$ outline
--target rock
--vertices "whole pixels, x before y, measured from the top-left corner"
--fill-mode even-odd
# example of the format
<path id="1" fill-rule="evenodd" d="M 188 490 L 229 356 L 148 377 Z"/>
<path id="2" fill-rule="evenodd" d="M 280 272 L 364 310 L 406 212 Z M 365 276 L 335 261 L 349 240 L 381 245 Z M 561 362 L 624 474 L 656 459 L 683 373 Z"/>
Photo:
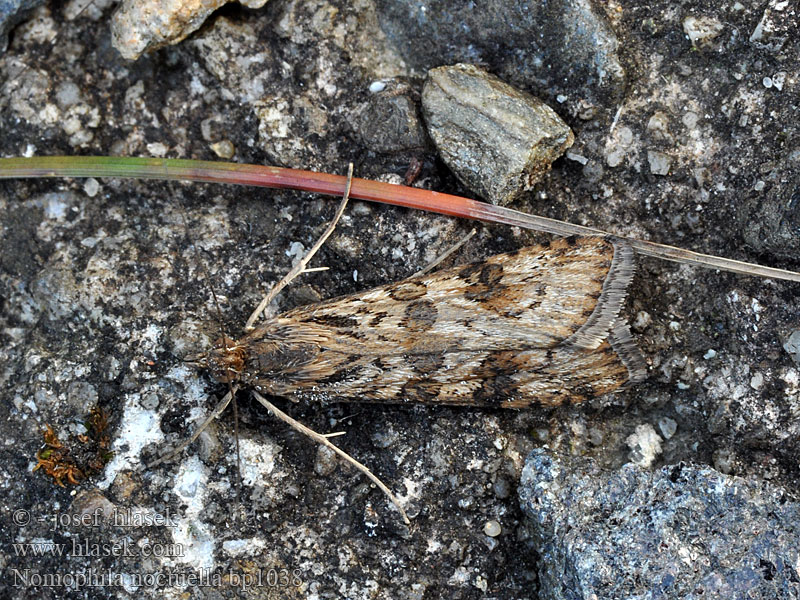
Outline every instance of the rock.
<path id="1" fill-rule="evenodd" d="M 712 17 L 706 16 L 688 16 L 683 21 L 683 28 L 690 40 L 693 46 L 701 46 L 708 43 L 719 35 L 723 31 L 724 27 L 720 21 Z"/>
<path id="2" fill-rule="evenodd" d="M 487 201 L 503 205 L 509 204 L 524 191 L 531 188 L 574 141 L 574 136 L 569 128 L 552 109 L 536 98 L 518 90 L 473 65 L 459 64 L 430 70 L 422 94 L 422 106 L 429 134 L 444 161 L 464 185 Z"/>
<path id="3" fill-rule="evenodd" d="M 631 450 L 629 457 L 631 462 L 642 467 L 650 467 L 655 460 L 662 451 L 661 443 L 662 439 L 650 424 L 643 424 L 637 426 L 634 434 L 630 435 L 626 440 L 627 445 Z"/>
<path id="4" fill-rule="evenodd" d="M 800 366 L 800 330 L 794 330 L 789 336 L 783 346 L 786 352 L 790 354 L 793 361 Z"/>
<path id="5" fill-rule="evenodd" d="M 467 62 L 485 65 L 502 79 L 524 89 L 535 89 L 552 103 L 560 93 L 566 98 L 570 113 L 578 115 L 582 100 L 594 105 L 613 105 L 624 91 L 625 75 L 618 56 L 619 42 L 601 14 L 596 11 L 588 0 L 559 0 L 544 2 L 477 0 L 467 10 L 462 2 L 450 0 L 429 0 L 423 3 L 412 1 L 377 0 L 381 28 L 410 65 L 420 70 L 426 70 L 444 64 Z"/>
<path id="6" fill-rule="evenodd" d="M 785 0 L 771 0 L 758 23 L 750 36 L 749 41 L 761 47 L 777 52 L 781 50 L 786 42 L 792 35 L 796 35 L 797 27 L 797 9 L 795 5 Z"/>
<path id="7" fill-rule="evenodd" d="M 134 60 L 146 52 L 151 52 L 164 46 L 177 44 L 200 28 L 210 14 L 231 0 L 125 0 L 119 7 L 112 20 L 112 44 L 125 59 Z M 268 0 L 241 0 L 243 5 L 253 9 L 261 8 Z"/>
<path id="8" fill-rule="evenodd" d="M 407 151 L 421 151 L 428 145 L 427 138 L 417 105 L 409 95 L 401 93 L 397 89 L 389 88 L 374 94 L 362 110 L 357 121 L 359 133 L 365 145 L 375 152 L 392 153 Z"/>
<path id="9" fill-rule="evenodd" d="M 800 587 L 796 573 L 800 537 L 800 504 L 790 501 L 782 488 L 761 481 L 728 476 L 709 468 L 678 464 L 664 467 L 653 472 L 628 464 L 616 472 L 604 472 L 592 460 L 553 457 L 539 448 L 530 453 L 523 472 L 519 491 L 522 505 L 530 520 L 535 546 L 541 557 L 539 568 L 539 598 L 550 600 L 585 598 L 746 598 L 772 599 L 797 597 Z"/>
<path id="10" fill-rule="evenodd" d="M 787 161 L 784 165 L 787 170 L 779 167 L 772 172 L 782 180 L 779 185 L 765 183 L 758 189 L 754 188 L 737 207 L 737 214 L 742 223 L 746 224 L 741 230 L 742 240 L 749 246 L 759 252 L 788 259 L 796 259 L 800 252 L 800 178 Z"/>
<path id="11" fill-rule="evenodd" d="M 648 150 L 647 155 L 651 173 L 664 176 L 669 174 L 671 163 L 671 158 L 666 154 L 660 151 Z"/>

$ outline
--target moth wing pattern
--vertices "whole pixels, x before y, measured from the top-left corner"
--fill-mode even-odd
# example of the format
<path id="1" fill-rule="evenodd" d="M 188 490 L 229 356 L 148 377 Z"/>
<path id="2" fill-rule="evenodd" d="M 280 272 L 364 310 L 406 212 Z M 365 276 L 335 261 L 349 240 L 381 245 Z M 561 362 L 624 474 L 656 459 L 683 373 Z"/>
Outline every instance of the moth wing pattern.
<path id="1" fill-rule="evenodd" d="M 334 337 L 341 335 L 351 347 L 355 343 L 370 346 L 370 352 L 395 353 L 399 348 L 411 354 L 468 350 L 551 348 L 563 343 L 594 350 L 605 340 L 622 307 L 634 271 L 633 253 L 628 245 L 600 238 L 559 239 L 547 245 L 523 248 L 515 252 L 493 256 L 484 261 L 446 269 L 363 292 L 292 310 L 280 316 L 296 323 L 324 326 Z"/>
<path id="2" fill-rule="evenodd" d="M 624 241 L 593 237 L 558 240 L 544 246 L 534 246 L 469 265 L 451 268 L 317 304 L 296 308 L 269 320 L 218 354 L 236 355 L 241 364 L 235 369 L 240 379 L 269 394 L 296 398 L 382 402 L 407 402 L 524 407 L 533 403 L 558 404 L 604 394 L 645 377 L 644 361 L 625 324 L 617 321 L 634 271 L 633 251 Z"/>

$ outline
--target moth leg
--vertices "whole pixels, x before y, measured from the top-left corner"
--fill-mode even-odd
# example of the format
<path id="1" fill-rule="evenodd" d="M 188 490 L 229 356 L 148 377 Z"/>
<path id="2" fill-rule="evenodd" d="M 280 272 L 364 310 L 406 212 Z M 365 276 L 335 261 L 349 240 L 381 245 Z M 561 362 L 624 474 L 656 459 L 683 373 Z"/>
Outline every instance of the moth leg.
<path id="1" fill-rule="evenodd" d="M 272 288 L 249 317 L 243 330 L 248 331 L 252 330 L 255 322 L 279 292 L 291 282 L 295 278 L 302 273 L 313 270 L 304 268 L 333 232 L 338 222 L 343 214 L 348 202 L 352 183 L 353 169 L 353 164 L 350 163 L 348 169 L 347 183 L 343 197 L 333 219 L 324 232 L 317 241 L 301 260 L 293 267 L 281 281 Z"/>
<path id="2" fill-rule="evenodd" d="M 476 234 L 476 229 L 473 229 L 460 240 L 422 269 L 413 274 L 411 277 L 414 277 L 426 274 L 435 268 L 459 249 Z"/>
<path id="3" fill-rule="evenodd" d="M 196 430 L 190 437 L 168 452 L 145 466 L 148 468 L 152 468 L 172 459 L 182 452 L 197 439 L 202 432 L 208 427 L 210 423 L 220 415 L 232 400 L 236 391 L 234 386 L 223 398 L 202 424 Z"/>
<path id="4" fill-rule="evenodd" d="M 253 391 L 254 397 L 266 408 L 278 418 L 288 424 L 293 428 L 336 453 L 368 477 L 390 500 L 400 513 L 406 525 L 410 525 L 410 521 L 399 500 L 381 480 L 376 476 L 364 465 L 329 441 L 327 437 L 314 431 L 291 417 L 276 407 L 257 392 Z"/>

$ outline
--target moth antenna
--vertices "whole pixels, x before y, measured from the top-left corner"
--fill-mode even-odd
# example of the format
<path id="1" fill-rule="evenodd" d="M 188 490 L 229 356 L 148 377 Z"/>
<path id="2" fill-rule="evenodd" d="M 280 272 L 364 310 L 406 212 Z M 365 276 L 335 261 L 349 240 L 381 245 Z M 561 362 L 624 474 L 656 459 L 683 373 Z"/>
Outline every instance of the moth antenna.
<path id="1" fill-rule="evenodd" d="M 234 433 L 236 453 L 237 473 L 236 485 L 238 498 L 242 489 L 241 457 L 239 435 L 238 406 L 236 395 L 236 388 L 228 378 L 228 393 L 212 414 L 213 418 L 208 418 L 195 433 L 189 442 L 181 446 L 181 450 L 191 444 L 210 423 L 214 419 L 219 416 L 228 403 L 232 403 L 234 422 Z M 204 273 L 203 279 L 211 294 L 217 314 L 217 322 L 219 326 L 219 334 L 223 344 L 228 343 L 222 325 L 222 312 L 218 298 L 210 281 L 210 274 L 201 258 L 197 247 L 188 235 L 188 217 L 186 209 L 179 196 L 178 198 L 179 212 L 184 225 L 185 232 L 196 258 L 195 262 Z"/>
<path id="2" fill-rule="evenodd" d="M 299 275 L 304 272 L 309 272 L 313 269 L 306 269 L 306 266 L 333 232 L 345 210 L 349 199 L 353 176 L 353 164 L 349 162 L 346 187 L 341 201 L 332 221 L 317 241 L 300 261 L 272 288 L 253 312 L 245 324 L 245 331 L 252 330 L 255 322 L 279 292 Z"/>
<path id="3" fill-rule="evenodd" d="M 260 394 L 256 391 L 252 391 L 254 397 L 266 408 L 278 418 L 286 423 L 296 430 L 336 453 L 368 477 L 390 500 L 400 513 L 406 525 L 410 525 L 410 521 L 399 500 L 383 482 L 376 476 L 364 465 L 329 441 L 326 436 L 316 432 L 299 422 L 280 410 Z"/>

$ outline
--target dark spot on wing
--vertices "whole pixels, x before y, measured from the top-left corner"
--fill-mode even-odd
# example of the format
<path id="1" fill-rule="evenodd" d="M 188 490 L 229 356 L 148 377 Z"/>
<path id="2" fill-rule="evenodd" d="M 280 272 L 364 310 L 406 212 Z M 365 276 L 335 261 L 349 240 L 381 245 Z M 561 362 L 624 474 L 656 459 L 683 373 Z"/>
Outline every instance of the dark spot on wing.
<path id="1" fill-rule="evenodd" d="M 432 353 L 412 354 L 407 355 L 407 363 L 421 376 L 428 376 L 437 372 L 444 366 L 444 357 L 442 353 Z"/>
<path id="2" fill-rule="evenodd" d="M 403 302 L 412 301 L 422 297 L 427 293 L 427 289 L 424 283 L 414 281 L 404 281 L 388 288 L 387 293 L 392 299 Z"/>
<path id="3" fill-rule="evenodd" d="M 352 330 L 358 328 L 358 320 L 352 316 L 346 315 L 322 314 L 314 314 L 308 321 L 329 327 Z"/>
<path id="4" fill-rule="evenodd" d="M 326 377 L 320 378 L 315 382 L 317 385 L 322 386 L 333 385 L 348 381 L 353 378 L 356 373 L 360 370 L 360 367 L 356 368 L 345 368 L 336 370 Z"/>
<path id="5" fill-rule="evenodd" d="M 435 400 L 438 396 L 439 384 L 421 379 L 411 379 L 403 387 L 401 391 L 401 398 L 406 401 L 412 402 L 429 403 Z"/>
<path id="6" fill-rule="evenodd" d="M 388 312 L 382 311 L 374 314 L 371 318 L 368 324 L 369 327 L 374 328 L 378 327 L 381 323 L 388 315 Z"/>
<path id="7" fill-rule="evenodd" d="M 477 403 L 483 404 L 489 406 L 500 406 L 504 401 L 513 396 L 517 392 L 516 383 L 510 375 L 499 375 L 497 376 L 488 378 L 482 381 L 482 385 L 474 392 L 473 397 Z"/>
<path id="8" fill-rule="evenodd" d="M 464 280 L 469 283 L 475 283 L 480 272 L 484 264 L 479 262 L 474 263 L 462 267 L 458 273 L 458 276 Z"/>
<path id="9" fill-rule="evenodd" d="M 503 269 L 502 265 L 493 263 L 487 263 L 482 266 L 478 278 L 480 282 L 488 286 L 495 286 L 502 280 L 503 274 Z"/>
<path id="10" fill-rule="evenodd" d="M 426 300 L 419 300 L 411 303 L 406 307 L 403 320 L 401 321 L 401 325 L 414 333 L 421 333 L 431 328 L 438 318 L 438 310 L 433 302 Z"/>
<path id="11" fill-rule="evenodd" d="M 480 303 L 486 302 L 499 292 L 497 290 L 493 290 L 482 284 L 473 284 L 463 292 L 463 296 L 467 300 Z"/>

